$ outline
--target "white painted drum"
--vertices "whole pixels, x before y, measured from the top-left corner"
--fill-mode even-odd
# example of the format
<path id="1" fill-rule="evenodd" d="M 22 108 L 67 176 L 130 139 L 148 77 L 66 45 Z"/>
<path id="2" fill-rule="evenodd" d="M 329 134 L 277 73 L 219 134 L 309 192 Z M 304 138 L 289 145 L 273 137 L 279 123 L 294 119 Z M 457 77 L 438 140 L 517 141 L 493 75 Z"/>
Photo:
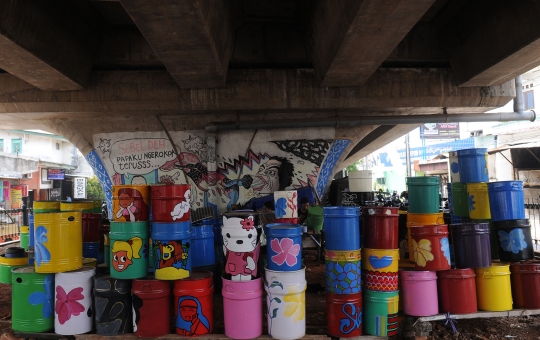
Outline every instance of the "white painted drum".
<path id="1" fill-rule="evenodd" d="M 358 171 L 348 171 L 349 192 L 369 192 L 373 191 L 373 170 L 360 170 Z"/>
<path id="2" fill-rule="evenodd" d="M 296 191 L 274 191 L 274 198 L 275 212 L 276 218 L 282 219 L 283 218 L 298 218 L 298 195 Z"/>
<path id="3" fill-rule="evenodd" d="M 92 298 L 92 279 L 95 273 L 95 267 L 84 267 L 77 270 L 55 274 L 55 292 L 54 329 L 55 333 L 63 335 L 73 335 L 86 333 L 92 331 L 93 321 Z"/>

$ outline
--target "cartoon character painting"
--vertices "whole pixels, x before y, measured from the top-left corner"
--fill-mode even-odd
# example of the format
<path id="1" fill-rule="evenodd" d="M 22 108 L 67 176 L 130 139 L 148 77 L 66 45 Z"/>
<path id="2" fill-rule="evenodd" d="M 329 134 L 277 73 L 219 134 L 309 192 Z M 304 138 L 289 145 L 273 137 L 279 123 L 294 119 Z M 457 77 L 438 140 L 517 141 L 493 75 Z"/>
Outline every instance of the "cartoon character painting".
<path id="1" fill-rule="evenodd" d="M 172 240 L 165 243 L 158 241 L 156 241 L 154 248 L 156 252 L 155 256 L 156 266 L 156 278 L 161 279 L 178 279 L 188 277 L 190 269 L 189 254 L 190 243 L 188 241 L 183 245 L 181 240 L 178 241 Z"/>
<path id="2" fill-rule="evenodd" d="M 175 206 L 173 210 L 170 214 L 172 218 L 173 221 L 180 220 L 183 216 L 189 212 L 191 206 L 190 199 L 191 192 L 190 190 L 186 190 L 184 194 L 184 198 L 185 200 L 175 205 Z"/>
<path id="3" fill-rule="evenodd" d="M 238 217 L 231 217 L 223 216 L 223 221 L 222 234 L 224 246 L 224 253 L 226 260 L 225 269 L 225 273 L 231 276 L 231 280 L 236 281 L 247 281 L 257 276 L 257 265 L 260 249 L 261 228 L 255 228 L 254 216 Z"/>
<path id="4" fill-rule="evenodd" d="M 139 253 L 142 247 L 143 241 L 140 237 L 134 237 L 126 241 L 114 241 L 112 249 L 112 259 L 111 257 L 112 266 L 116 271 L 121 272 L 127 269 L 133 262 L 133 258 L 137 259 L 141 258 Z"/>
<path id="5" fill-rule="evenodd" d="M 147 221 L 149 216 L 149 209 L 147 205 L 144 201 L 142 194 L 138 190 L 129 188 L 122 188 L 118 190 L 117 196 L 118 194 L 119 209 L 117 210 L 115 215 L 117 220 L 124 219 L 129 222 L 142 221 Z"/>
<path id="6" fill-rule="evenodd" d="M 179 297 L 176 318 L 176 333 L 183 336 L 195 336 L 207 334 L 210 332 L 210 325 L 207 318 L 202 311 L 201 305 L 198 299 L 192 296 Z"/>

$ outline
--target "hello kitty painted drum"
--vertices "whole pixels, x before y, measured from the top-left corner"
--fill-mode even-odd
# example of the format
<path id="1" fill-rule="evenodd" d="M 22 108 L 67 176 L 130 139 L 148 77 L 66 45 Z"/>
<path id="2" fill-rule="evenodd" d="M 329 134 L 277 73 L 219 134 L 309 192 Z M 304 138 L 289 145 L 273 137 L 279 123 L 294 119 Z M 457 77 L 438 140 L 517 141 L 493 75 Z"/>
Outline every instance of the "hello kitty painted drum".
<path id="1" fill-rule="evenodd" d="M 252 211 L 238 211 L 230 213 L 224 213 L 222 219 L 222 228 L 221 232 L 223 239 L 223 247 L 225 259 L 223 278 L 234 281 L 248 281 L 261 277 L 258 268 L 258 262 L 261 244 L 262 228 L 260 213 Z"/>

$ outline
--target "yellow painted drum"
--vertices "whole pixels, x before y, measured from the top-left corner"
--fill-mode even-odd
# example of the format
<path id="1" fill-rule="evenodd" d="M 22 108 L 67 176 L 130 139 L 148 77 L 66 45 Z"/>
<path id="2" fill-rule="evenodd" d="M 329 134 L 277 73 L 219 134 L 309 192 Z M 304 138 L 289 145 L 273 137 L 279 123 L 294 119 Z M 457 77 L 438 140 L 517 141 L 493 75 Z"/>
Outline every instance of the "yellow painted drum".
<path id="1" fill-rule="evenodd" d="M 358 250 L 346 251 L 325 250 L 325 258 L 330 261 L 357 261 L 361 260 L 361 252 L 359 248 Z"/>
<path id="2" fill-rule="evenodd" d="M 86 212 L 90 213 L 94 210 L 94 205 L 92 201 L 85 201 L 81 202 L 61 202 L 60 205 L 60 211 L 75 211 Z"/>
<path id="3" fill-rule="evenodd" d="M 112 215 L 113 221 L 126 222 L 149 221 L 150 191 L 150 186 L 146 185 L 116 185 L 112 187 Z"/>
<path id="4" fill-rule="evenodd" d="M 440 213 L 425 214 L 415 213 L 407 213 L 407 231 L 409 254 L 409 259 L 411 262 L 415 262 L 413 253 L 412 244 L 412 240 L 411 236 L 410 227 L 414 226 L 433 225 L 437 225 L 444 224 L 444 216 L 442 212 Z"/>
<path id="5" fill-rule="evenodd" d="M 472 219 L 491 219 L 490 207 L 489 200 L 487 183 L 466 183 L 467 189 L 469 212 L 469 217 Z"/>
<path id="6" fill-rule="evenodd" d="M 476 279 L 476 291 L 479 310 L 490 311 L 506 311 L 512 309 L 512 301 L 511 282 L 509 265 L 505 264 L 493 264 L 491 267 L 475 269 Z"/>
<path id="7" fill-rule="evenodd" d="M 399 249 L 379 249 L 363 248 L 362 251 L 363 263 L 362 278 L 363 288 L 373 291 L 389 292 L 398 290 L 398 277 L 399 255 Z"/>
<path id="8" fill-rule="evenodd" d="M 43 213 L 34 215 L 35 220 L 34 239 L 35 271 L 38 273 L 55 273 L 76 270 L 82 267 L 82 212 L 60 212 L 58 213 Z"/>
<path id="9" fill-rule="evenodd" d="M 56 212 L 60 211 L 60 201 L 34 201 L 33 204 L 33 210 L 34 214 L 38 213 L 51 212 Z"/>
<path id="10" fill-rule="evenodd" d="M 97 259 L 95 258 L 83 258 L 83 266 L 86 267 L 96 267 L 97 265 Z"/>

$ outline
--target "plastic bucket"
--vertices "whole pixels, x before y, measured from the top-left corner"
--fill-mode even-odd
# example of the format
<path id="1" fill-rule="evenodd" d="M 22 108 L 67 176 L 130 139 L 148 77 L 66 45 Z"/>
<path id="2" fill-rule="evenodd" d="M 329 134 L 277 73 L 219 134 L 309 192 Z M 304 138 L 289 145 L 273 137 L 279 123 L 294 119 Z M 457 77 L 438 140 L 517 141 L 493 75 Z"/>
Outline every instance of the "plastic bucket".
<path id="1" fill-rule="evenodd" d="M 368 192 L 373 190 L 373 170 L 361 170 L 357 171 L 348 171 L 348 176 L 349 192 Z"/>
<path id="2" fill-rule="evenodd" d="M 85 213 L 92 213 L 94 208 L 93 206 L 93 202 L 85 201 L 81 201 L 83 202 L 60 202 L 60 211 L 79 211 Z"/>
<path id="3" fill-rule="evenodd" d="M 450 151 L 449 154 L 449 166 L 451 179 L 451 183 L 456 183 L 460 182 L 460 173 L 458 156 L 457 151 Z"/>
<path id="4" fill-rule="evenodd" d="M 223 299 L 225 335 L 233 339 L 253 339 L 259 337 L 262 333 L 263 304 L 262 303 L 262 278 L 249 281 L 233 281 L 222 278 L 223 286 L 222 291 Z"/>
<path id="5" fill-rule="evenodd" d="M 100 227 L 102 217 L 101 213 L 97 214 L 98 213 L 82 213 L 82 224 L 83 242 L 100 242 L 100 231 L 101 225 Z"/>
<path id="6" fill-rule="evenodd" d="M 176 280 L 189 277 L 192 268 L 191 249 L 191 221 L 184 222 L 166 223 L 156 222 L 152 223 L 152 232 L 151 236 L 153 244 L 154 254 L 154 258 L 155 278 L 161 280 Z"/>
<path id="7" fill-rule="evenodd" d="M 473 269 L 467 268 L 469 269 L 453 269 L 437 272 L 437 285 L 439 296 L 439 310 L 443 313 L 449 312 L 452 314 L 468 314 L 478 312 L 477 303 L 475 274 Z"/>
<path id="8" fill-rule="evenodd" d="M 398 235 L 399 227 L 399 220 L 398 207 L 379 207 L 374 206 L 370 207 L 362 207 L 362 222 L 364 239 L 363 240 L 365 248 L 382 249 L 395 249 L 399 248 L 399 239 Z"/>
<path id="9" fill-rule="evenodd" d="M 322 206 L 310 206 L 308 209 L 308 214 L 306 220 L 308 230 L 316 231 L 318 234 L 322 230 L 324 221 L 323 212 L 324 211 Z"/>
<path id="10" fill-rule="evenodd" d="M 261 277 L 258 268 L 258 264 L 261 244 L 260 243 L 262 232 L 262 224 L 260 214 L 252 211 L 228 213 L 223 214 L 223 226 L 221 232 L 225 249 L 224 270 L 224 278 L 236 281 L 245 281 Z"/>
<path id="11" fill-rule="evenodd" d="M 119 279 L 133 279 L 142 278 L 147 275 L 148 265 L 148 222 L 113 222 L 111 224 L 111 230 L 109 234 L 110 242 L 110 260 L 109 264 L 111 277 Z"/>
<path id="12" fill-rule="evenodd" d="M 93 327 L 92 295 L 93 277 L 95 273 L 95 268 L 91 267 L 84 267 L 74 271 L 55 274 L 55 288 L 56 294 L 55 309 L 54 332 L 58 334 L 67 335 L 83 334 L 91 331 Z"/>
<path id="13" fill-rule="evenodd" d="M 350 294 L 335 294 L 326 292 L 327 320 L 328 332 L 330 336 L 338 338 L 358 337 L 358 336 L 362 335 L 362 293 Z"/>
<path id="14" fill-rule="evenodd" d="M 29 241 L 29 227 L 27 226 L 21 226 L 20 229 L 20 247 L 21 247 L 27 251 L 28 251 Z"/>
<path id="15" fill-rule="evenodd" d="M 191 198 L 190 184 L 178 184 L 176 185 L 155 185 L 151 187 L 152 213 L 153 222 L 177 222 L 188 221 L 190 220 Z"/>
<path id="16" fill-rule="evenodd" d="M 95 311 L 94 315 L 95 319 L 95 328 L 96 334 L 104 336 L 112 336 L 121 334 L 132 333 L 133 327 L 131 290 L 132 280 L 122 280 L 113 278 L 107 275 L 101 276 L 94 276 L 94 301 Z"/>
<path id="17" fill-rule="evenodd" d="M 364 322 L 363 329 L 366 334 L 377 336 L 394 336 L 398 334 L 398 315 L 399 295 L 399 291 L 389 292 L 382 292 L 365 290 L 363 299 L 364 309 L 363 313 L 364 317 Z"/>
<path id="18" fill-rule="evenodd" d="M 419 271 L 400 269 L 399 273 L 400 277 L 403 302 L 404 313 L 411 316 L 430 316 L 438 314 L 439 308 L 438 309 L 437 276 L 435 271 Z"/>
<path id="19" fill-rule="evenodd" d="M 487 184 L 491 216 L 492 221 L 496 222 L 501 221 L 523 219 L 526 217 L 525 216 L 523 185 L 522 181 L 501 181 L 499 182 L 491 182 Z"/>
<path id="20" fill-rule="evenodd" d="M 305 266 L 299 270 L 295 271 L 273 271 L 265 268 L 265 283 L 267 315 L 268 334 L 276 339 L 300 339 L 305 335 L 306 331 L 305 300 L 305 292 L 307 287 L 307 283 L 305 277 Z"/>
<path id="21" fill-rule="evenodd" d="M 409 212 L 414 213 L 421 213 L 425 214 L 430 213 L 438 213 L 440 209 L 439 202 L 439 193 L 440 179 L 437 177 L 407 177 Z"/>
<path id="22" fill-rule="evenodd" d="M 35 215 L 35 264 L 36 272 L 41 273 L 56 273 L 74 270 L 78 269 L 82 267 L 82 212 L 60 212 L 58 213 L 41 213 Z"/>
<path id="23" fill-rule="evenodd" d="M 540 308 L 540 290 L 537 288 L 540 287 L 540 262 L 524 262 L 522 263 L 514 263 L 510 265 L 510 272 L 512 295 L 514 308 L 521 308 L 536 309 Z"/>
<path id="24" fill-rule="evenodd" d="M 168 335 L 171 329 L 171 286 L 169 282 L 152 279 L 135 279 L 132 283 L 131 294 L 132 292 L 133 318 L 133 330 L 135 335 L 139 337 L 152 338 Z"/>
<path id="25" fill-rule="evenodd" d="M 12 270 L 12 329 L 17 332 L 43 332 L 54 329 L 54 302 L 55 298 L 54 285 L 54 274 L 44 274 L 36 273 L 33 267 L 20 267 Z"/>
<path id="26" fill-rule="evenodd" d="M 150 186 L 146 185 L 112 185 L 112 207 L 113 211 L 111 212 L 113 221 L 127 222 L 144 221 L 149 221 Z"/>
<path id="27" fill-rule="evenodd" d="M 28 265 L 28 257 L 23 253 L 21 256 L 19 253 L 18 257 L 8 257 L 4 254 L 0 255 L 0 283 L 8 284 L 12 284 L 12 270 L 18 268 L 23 267 Z"/>
<path id="28" fill-rule="evenodd" d="M 97 259 L 99 255 L 99 242 L 83 242 L 83 258 L 95 258 Z"/>
<path id="29" fill-rule="evenodd" d="M 431 225 L 426 226 L 417 226 L 411 228 L 411 235 L 413 247 L 413 255 L 416 268 L 420 270 L 433 271 L 450 269 L 451 262 L 450 253 L 450 247 L 448 237 L 448 230 L 447 225 Z"/>
<path id="30" fill-rule="evenodd" d="M 360 224 L 359 219 L 360 215 L 360 211 L 358 207 L 324 207 L 324 225 L 326 249 L 333 250 L 356 250 L 360 249 Z"/>
<path id="31" fill-rule="evenodd" d="M 192 226 L 191 231 L 191 241 L 192 248 L 191 252 L 192 260 L 192 268 L 197 267 L 206 266 L 210 265 L 215 264 L 215 255 L 213 226 L 213 224 L 208 225 L 203 223 L 202 225 Z"/>
<path id="32" fill-rule="evenodd" d="M 398 276 L 399 254 L 399 249 L 378 249 L 362 248 L 363 268 L 362 274 L 363 278 L 363 285 L 365 289 L 376 291 L 398 291 Z"/>
<path id="33" fill-rule="evenodd" d="M 280 219 L 284 219 L 298 218 L 298 209 L 299 211 L 297 192 L 295 191 L 276 191 L 272 194 L 274 195 L 275 213 L 276 218 Z"/>
<path id="34" fill-rule="evenodd" d="M 433 225 L 439 225 L 444 223 L 444 217 L 443 213 L 427 214 L 423 214 L 407 213 L 407 228 L 408 228 L 407 232 L 409 253 L 409 260 L 414 263 L 413 249 L 412 245 L 412 241 L 410 229 L 414 226 Z"/>
<path id="35" fill-rule="evenodd" d="M 452 183 L 452 201 L 453 215 L 461 217 L 469 217 L 469 207 L 468 200 L 467 185 L 463 183 L 459 183 L 455 182 L 457 183 Z"/>
<path id="36" fill-rule="evenodd" d="M 512 309 L 512 298 L 510 274 L 509 265 L 501 264 L 494 264 L 490 267 L 486 268 L 479 268 L 475 269 L 476 279 L 476 289 L 478 305 L 478 310 L 493 311 L 504 311 Z"/>
<path id="37" fill-rule="evenodd" d="M 267 266 L 269 271 L 297 271 L 302 269 L 302 226 L 297 224 L 288 224 L 276 223 L 276 224 L 267 224 Z"/>
<path id="38" fill-rule="evenodd" d="M 477 148 L 475 149 L 466 149 L 457 151 L 459 165 L 460 181 L 463 183 L 473 183 L 488 182 L 488 175 L 487 148 Z"/>
<path id="39" fill-rule="evenodd" d="M 40 213 L 55 212 L 59 212 L 60 210 L 60 201 L 34 201 L 33 204 L 33 213 L 35 214 Z"/>
<path id="40" fill-rule="evenodd" d="M 468 183 L 467 186 L 468 201 L 469 211 L 469 217 L 472 219 L 491 219 L 488 191 L 487 183 Z"/>
<path id="41" fill-rule="evenodd" d="M 327 250 L 325 255 L 326 285 L 326 291 L 335 294 L 352 294 L 361 292 L 361 265 L 360 250 L 345 252 L 336 252 Z"/>
<path id="42" fill-rule="evenodd" d="M 450 225 L 452 237 L 452 242 L 454 251 L 455 267 L 459 269 L 468 268 L 481 268 L 490 267 L 492 263 L 491 258 L 490 233 L 489 223 L 464 223 Z"/>
<path id="43" fill-rule="evenodd" d="M 516 220 L 493 222 L 493 226 L 498 238 L 498 247 L 499 257 L 502 262 L 514 262 L 534 259 L 534 252 L 531 233 L 531 227 L 528 219 L 519 219 L 521 220 Z"/>

